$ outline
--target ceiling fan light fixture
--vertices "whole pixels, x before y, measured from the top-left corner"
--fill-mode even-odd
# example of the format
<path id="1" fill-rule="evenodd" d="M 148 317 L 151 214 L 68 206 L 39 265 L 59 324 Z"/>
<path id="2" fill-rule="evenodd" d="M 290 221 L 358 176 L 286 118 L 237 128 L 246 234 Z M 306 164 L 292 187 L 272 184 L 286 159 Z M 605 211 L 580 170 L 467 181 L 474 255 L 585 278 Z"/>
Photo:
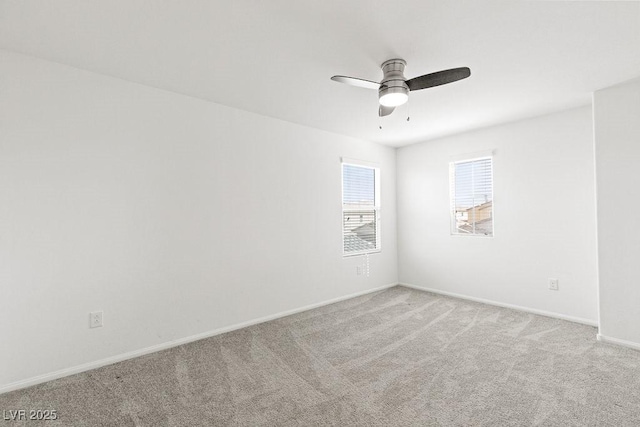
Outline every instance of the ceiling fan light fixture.
<path id="1" fill-rule="evenodd" d="M 379 90 L 379 103 L 386 107 L 396 107 L 402 105 L 408 101 L 408 89 L 401 87 L 395 86 L 397 87 L 389 87 Z"/>

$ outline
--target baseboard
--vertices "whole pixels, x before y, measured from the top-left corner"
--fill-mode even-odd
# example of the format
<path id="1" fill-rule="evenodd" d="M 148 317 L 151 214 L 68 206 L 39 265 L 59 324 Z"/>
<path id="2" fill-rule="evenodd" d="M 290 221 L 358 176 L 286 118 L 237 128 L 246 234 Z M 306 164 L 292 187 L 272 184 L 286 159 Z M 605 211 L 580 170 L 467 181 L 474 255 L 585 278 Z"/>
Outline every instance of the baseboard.
<path id="1" fill-rule="evenodd" d="M 206 332 L 171 341 L 87 363 L 7 384 L 0 387 L 0 394 L 6 393 L 64 377 L 80 373 L 101 367 L 174 347 L 258 324 L 328 305 L 349 299 L 397 286 L 397 282 L 375 288 L 362 291 L 313 304 L 294 309 L 281 312 L 271 315 L 258 318 Z"/>
<path id="2" fill-rule="evenodd" d="M 597 333 L 597 340 L 604 343 L 612 344 L 629 348 L 636 350 L 640 350 L 640 343 L 609 337 Z"/>
<path id="3" fill-rule="evenodd" d="M 569 316 L 558 313 L 551 312 L 501 302 L 454 293 L 426 287 L 403 283 L 399 283 L 399 286 L 402 286 L 410 288 L 434 293 L 461 299 L 502 307 L 534 314 L 550 317 L 582 324 L 590 326 L 598 326 L 597 322 L 592 320 Z"/>

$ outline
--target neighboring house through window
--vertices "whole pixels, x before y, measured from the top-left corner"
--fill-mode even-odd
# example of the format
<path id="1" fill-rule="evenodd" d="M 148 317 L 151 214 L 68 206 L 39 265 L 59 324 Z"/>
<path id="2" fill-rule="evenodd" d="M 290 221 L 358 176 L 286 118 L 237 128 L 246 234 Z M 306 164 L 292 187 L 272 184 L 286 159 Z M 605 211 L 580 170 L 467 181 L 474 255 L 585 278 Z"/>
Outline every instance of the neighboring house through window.
<path id="1" fill-rule="evenodd" d="M 380 231 L 379 196 L 380 192 L 379 181 L 379 168 L 343 159 L 342 168 L 342 190 L 343 246 L 343 256 L 356 255 L 380 251 Z"/>
<path id="2" fill-rule="evenodd" d="M 451 233 L 458 235 L 493 236 L 493 212 L 494 208 L 493 197 L 493 158 L 491 154 L 487 154 L 480 156 L 475 156 L 462 160 L 450 162 L 451 219 Z"/>

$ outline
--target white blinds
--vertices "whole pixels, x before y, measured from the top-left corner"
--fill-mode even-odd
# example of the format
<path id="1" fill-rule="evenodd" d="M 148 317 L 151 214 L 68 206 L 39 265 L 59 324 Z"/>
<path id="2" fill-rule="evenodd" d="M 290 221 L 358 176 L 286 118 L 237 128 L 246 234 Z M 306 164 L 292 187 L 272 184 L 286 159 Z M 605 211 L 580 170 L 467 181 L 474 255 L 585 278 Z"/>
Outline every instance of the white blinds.
<path id="1" fill-rule="evenodd" d="M 377 172 L 375 168 L 344 163 L 342 167 L 343 189 L 343 252 L 350 255 L 374 251 L 379 249 L 379 206 L 377 198 Z"/>
<path id="2" fill-rule="evenodd" d="M 477 159 L 454 162 L 450 163 L 451 203 L 451 221 L 453 234 L 493 236 L 493 203 L 492 160 L 491 156 Z"/>

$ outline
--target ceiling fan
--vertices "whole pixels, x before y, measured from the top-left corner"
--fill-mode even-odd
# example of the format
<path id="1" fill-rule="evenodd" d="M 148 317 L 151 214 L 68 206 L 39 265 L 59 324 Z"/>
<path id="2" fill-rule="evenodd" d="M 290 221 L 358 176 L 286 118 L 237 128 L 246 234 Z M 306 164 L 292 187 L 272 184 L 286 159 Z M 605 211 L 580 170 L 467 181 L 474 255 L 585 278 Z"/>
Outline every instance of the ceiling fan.
<path id="1" fill-rule="evenodd" d="M 450 69 L 427 74 L 407 80 L 404 76 L 404 69 L 406 65 L 406 61 L 399 59 L 390 59 L 381 64 L 381 68 L 383 72 L 383 77 L 380 83 L 376 82 L 357 78 L 338 75 L 331 77 L 332 80 L 343 83 L 359 87 L 378 90 L 379 104 L 379 116 L 382 117 L 391 114 L 395 108 L 407 102 L 409 91 L 419 90 L 450 83 L 469 77 L 471 73 L 469 68 L 465 67 Z"/>

